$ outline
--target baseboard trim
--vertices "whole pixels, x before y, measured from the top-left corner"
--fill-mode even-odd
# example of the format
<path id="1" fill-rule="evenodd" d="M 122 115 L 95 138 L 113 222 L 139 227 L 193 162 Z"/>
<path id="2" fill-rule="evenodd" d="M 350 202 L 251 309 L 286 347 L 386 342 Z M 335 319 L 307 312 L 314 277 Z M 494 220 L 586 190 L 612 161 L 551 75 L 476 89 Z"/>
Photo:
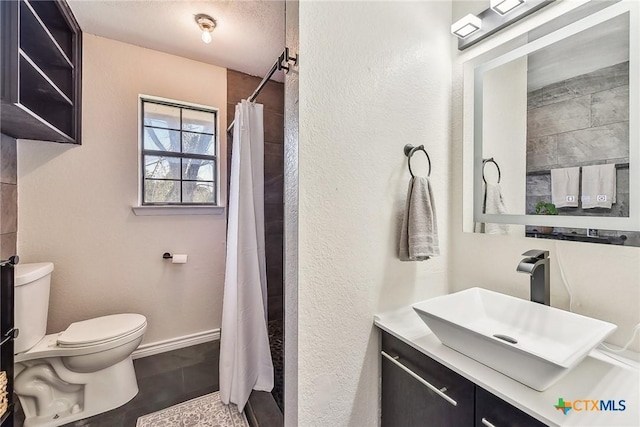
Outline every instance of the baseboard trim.
<path id="1" fill-rule="evenodd" d="M 183 336 L 161 341 L 141 345 L 133 352 L 132 357 L 134 359 L 142 358 L 195 345 L 220 339 L 220 328 Z"/>

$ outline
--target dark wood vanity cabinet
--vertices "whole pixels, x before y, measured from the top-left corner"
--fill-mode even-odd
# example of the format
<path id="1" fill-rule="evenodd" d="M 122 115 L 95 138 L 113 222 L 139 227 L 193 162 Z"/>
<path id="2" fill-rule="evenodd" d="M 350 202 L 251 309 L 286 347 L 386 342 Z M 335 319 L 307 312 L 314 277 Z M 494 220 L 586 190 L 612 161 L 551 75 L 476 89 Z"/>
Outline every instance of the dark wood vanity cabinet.
<path id="1" fill-rule="evenodd" d="M 480 387 L 476 385 L 476 398 L 475 423 L 474 427 L 499 427 L 503 426 L 518 427 L 543 427 L 547 425 L 542 423 Z"/>
<path id="2" fill-rule="evenodd" d="M 386 332 L 382 332 L 382 378 L 381 423 L 382 427 L 423 427 L 427 426 L 444 427 L 536 427 L 545 425 L 451 370 Z"/>
<path id="3" fill-rule="evenodd" d="M 1 98 L 0 130 L 4 134 L 16 138 L 80 144 L 81 82 L 81 55 L 82 33 L 67 3 L 63 0 L 2 0 L 0 4 L 0 38 L 2 67 L 0 80 Z"/>
<path id="4" fill-rule="evenodd" d="M 474 417 L 474 384 L 389 334 L 382 332 L 382 427 L 455 426 L 472 426 Z"/>

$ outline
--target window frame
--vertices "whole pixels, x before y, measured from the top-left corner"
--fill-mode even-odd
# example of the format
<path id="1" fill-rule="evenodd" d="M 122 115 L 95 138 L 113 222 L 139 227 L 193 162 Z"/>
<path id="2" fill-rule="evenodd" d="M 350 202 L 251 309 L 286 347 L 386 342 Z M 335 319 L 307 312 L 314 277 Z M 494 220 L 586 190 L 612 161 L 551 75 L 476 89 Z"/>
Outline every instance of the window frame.
<path id="1" fill-rule="evenodd" d="M 221 207 L 220 200 L 220 108 L 148 95 L 140 94 L 138 98 L 139 121 L 138 128 L 138 208 L 170 208 L 174 209 L 187 208 L 208 208 Z M 213 202 L 145 202 L 145 158 L 146 154 L 181 159 L 192 159 L 212 160 L 214 166 L 213 181 L 214 198 Z M 180 129 L 169 129 L 180 132 L 181 146 L 181 151 L 176 152 L 157 150 L 148 150 L 144 148 L 145 119 L 145 103 L 164 105 L 180 109 Z M 215 115 L 213 137 L 215 148 L 213 155 L 207 155 L 192 153 L 186 153 L 182 151 L 182 133 L 186 131 L 182 127 L 182 113 L 183 109 L 211 113 Z M 192 182 L 188 180 L 184 181 L 181 175 L 179 180 L 180 186 L 180 197 L 182 201 L 182 186 L 184 182 Z"/>

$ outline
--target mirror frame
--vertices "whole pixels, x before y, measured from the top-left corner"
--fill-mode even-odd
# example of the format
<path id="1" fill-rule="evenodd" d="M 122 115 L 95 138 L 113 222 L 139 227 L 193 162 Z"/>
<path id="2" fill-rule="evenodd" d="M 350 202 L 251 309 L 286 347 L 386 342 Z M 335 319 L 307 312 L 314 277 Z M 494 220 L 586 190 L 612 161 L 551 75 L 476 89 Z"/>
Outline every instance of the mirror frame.
<path id="1" fill-rule="evenodd" d="M 474 172 L 465 178 L 465 210 L 472 209 L 472 215 L 465 214 L 464 231 L 473 231 L 473 223 L 491 223 L 602 229 L 636 231 L 640 231 L 640 83 L 640 50 L 639 17 L 640 3 L 623 0 L 544 36 L 508 51 L 495 58 L 479 64 L 475 61 L 468 61 L 465 65 L 464 79 L 465 83 L 464 116 L 472 118 L 472 127 L 465 125 L 464 136 L 465 166 L 470 166 Z M 629 106 L 629 164 L 630 194 L 634 195 L 630 200 L 629 217 L 606 217 L 561 215 L 557 216 L 498 214 L 482 214 L 482 124 L 483 114 L 482 108 L 483 96 L 482 73 L 524 56 L 611 19 L 629 12 L 630 25 L 629 80 L 630 93 Z M 472 177 L 473 204 L 469 207 L 468 180 Z M 473 151 L 473 159 L 469 159 L 469 151 Z M 472 224 L 468 223 L 468 217 L 472 217 Z M 512 37 L 507 41 L 512 41 L 517 37 Z M 498 50 L 499 46 L 493 49 Z"/>

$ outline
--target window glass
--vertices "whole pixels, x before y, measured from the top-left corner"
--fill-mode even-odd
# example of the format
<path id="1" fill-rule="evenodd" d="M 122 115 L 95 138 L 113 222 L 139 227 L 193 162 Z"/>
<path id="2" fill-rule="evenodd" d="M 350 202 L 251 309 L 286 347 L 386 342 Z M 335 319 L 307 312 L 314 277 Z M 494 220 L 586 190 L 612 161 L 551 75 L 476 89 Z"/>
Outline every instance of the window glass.
<path id="1" fill-rule="evenodd" d="M 176 157 L 145 156 L 145 178 L 158 179 L 180 179 L 180 172 L 181 158 Z"/>
<path id="2" fill-rule="evenodd" d="M 215 191 L 213 183 L 209 182 L 199 182 L 183 182 L 183 200 L 193 203 L 213 203 L 215 199 Z"/>
<path id="3" fill-rule="evenodd" d="M 166 105 L 149 102 L 144 102 L 144 126 L 151 126 L 161 128 L 180 129 L 180 108 Z"/>
<path id="4" fill-rule="evenodd" d="M 172 203 L 180 203 L 180 181 L 157 180 L 145 179 L 145 199 L 147 203 L 158 203 L 163 204 Z"/>
<path id="5" fill-rule="evenodd" d="M 207 111 L 178 103 L 142 99 L 142 112 L 143 116 L 141 134 L 142 138 L 141 147 L 142 180 L 141 184 L 143 204 L 163 205 L 198 204 L 215 205 L 217 200 L 216 187 L 217 176 L 216 141 L 217 111 L 213 110 Z"/>
<path id="6" fill-rule="evenodd" d="M 144 126 L 143 144 L 144 150 L 156 150 L 163 151 L 180 152 L 180 137 L 181 139 L 180 131 L 176 131 L 165 129 L 148 127 Z"/>
<path id="7" fill-rule="evenodd" d="M 214 161 L 212 160 L 188 158 L 182 158 L 182 179 L 185 180 L 213 181 Z"/>
<path id="8" fill-rule="evenodd" d="M 189 132 L 182 132 L 182 137 L 183 151 L 186 153 L 213 155 L 216 149 L 214 136 L 209 134 L 204 134 Z"/>
<path id="9" fill-rule="evenodd" d="M 215 114 L 210 112 L 206 112 L 195 110 L 183 110 L 182 126 L 182 130 L 203 133 L 214 134 L 215 125 Z"/>

